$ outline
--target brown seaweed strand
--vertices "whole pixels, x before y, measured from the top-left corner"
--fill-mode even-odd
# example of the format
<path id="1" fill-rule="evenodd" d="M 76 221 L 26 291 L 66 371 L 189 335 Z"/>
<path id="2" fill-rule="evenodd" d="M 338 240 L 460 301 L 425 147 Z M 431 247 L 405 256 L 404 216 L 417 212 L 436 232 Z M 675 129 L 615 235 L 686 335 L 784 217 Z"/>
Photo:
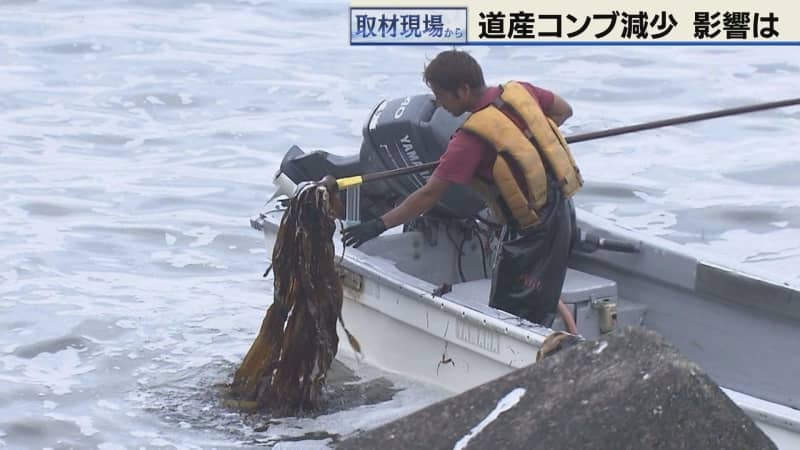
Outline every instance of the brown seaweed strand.
<path id="1" fill-rule="evenodd" d="M 335 228 L 335 213 L 331 210 L 328 192 L 320 188 L 308 188 L 290 201 L 289 206 L 282 219 L 273 251 L 274 289 L 274 301 L 268 309 L 260 331 L 234 378 L 232 390 L 240 399 L 257 402 L 258 406 L 278 414 L 291 414 L 319 407 L 326 375 L 339 347 L 335 321 L 341 317 L 342 297 L 341 281 L 336 271 L 334 247 L 332 239 Z"/>

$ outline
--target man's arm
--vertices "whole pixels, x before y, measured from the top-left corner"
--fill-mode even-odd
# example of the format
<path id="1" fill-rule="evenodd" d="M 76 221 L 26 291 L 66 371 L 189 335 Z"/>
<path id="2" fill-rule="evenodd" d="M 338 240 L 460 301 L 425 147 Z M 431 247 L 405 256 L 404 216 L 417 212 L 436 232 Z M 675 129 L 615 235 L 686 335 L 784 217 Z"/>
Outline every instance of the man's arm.
<path id="1" fill-rule="evenodd" d="M 443 195 L 449 187 L 451 183 L 435 176 L 431 176 L 425 185 L 418 189 L 410 195 L 399 205 L 385 214 L 381 218 L 387 229 L 403 224 L 407 222 L 432 208 Z"/>
<path id="2" fill-rule="evenodd" d="M 451 183 L 432 175 L 426 184 L 407 197 L 401 204 L 388 212 L 381 217 L 346 228 L 341 231 L 344 244 L 348 246 L 353 246 L 357 248 L 365 242 L 376 237 L 381 234 L 387 229 L 405 223 L 433 207 L 442 196 Z"/>
<path id="3" fill-rule="evenodd" d="M 559 126 L 563 124 L 573 113 L 571 106 L 562 98 L 556 94 L 553 94 L 554 98 L 552 105 L 544 112 L 549 117 Z"/>

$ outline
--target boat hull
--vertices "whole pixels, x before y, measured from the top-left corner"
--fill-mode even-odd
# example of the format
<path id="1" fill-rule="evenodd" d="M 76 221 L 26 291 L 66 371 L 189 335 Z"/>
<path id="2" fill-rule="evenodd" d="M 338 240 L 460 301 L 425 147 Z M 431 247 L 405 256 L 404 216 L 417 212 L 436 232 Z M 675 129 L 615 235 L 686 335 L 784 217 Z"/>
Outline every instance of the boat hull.
<path id="1" fill-rule="evenodd" d="M 340 354 L 354 356 L 375 367 L 442 388 L 453 393 L 459 393 L 535 362 L 539 347 L 552 330 L 520 319 L 487 306 L 459 300 L 476 294 L 468 290 L 480 286 L 479 280 L 463 284 L 460 291 L 439 295 L 432 294 L 440 286 L 409 274 L 408 266 L 378 255 L 382 250 L 376 246 L 373 252 L 347 248 L 340 265 L 344 287 L 343 318 L 349 330 L 360 342 L 362 355 L 354 355 L 346 339 L 340 339 Z M 615 271 L 622 271 L 619 298 L 614 298 L 617 289 L 589 279 L 588 300 L 571 304 L 583 324 L 582 335 L 598 334 L 596 325 L 587 328 L 585 320 L 595 308 L 591 303 L 607 295 L 624 308 L 627 303 L 629 324 L 637 325 L 645 321 L 644 303 L 626 301 L 623 296 L 632 292 L 627 285 L 646 284 L 646 288 L 639 289 L 635 293 L 665 291 L 653 297 L 661 300 L 667 295 L 682 296 L 703 304 L 706 300 L 692 293 L 697 288 L 698 268 L 708 266 L 669 243 L 658 241 L 641 243 L 643 255 L 633 265 L 622 255 L 577 258 L 576 266 L 612 277 Z M 775 402 L 763 400 L 736 390 L 723 388 L 724 392 L 756 422 L 780 448 L 800 448 L 800 411 Z M 250 223 L 263 232 L 268 250 L 273 246 L 281 214 L 278 210 L 262 214 Z M 607 224 L 589 216 L 590 221 L 581 221 L 582 227 L 627 240 L 641 236 L 616 232 Z M 410 238 L 411 232 L 398 236 L 381 237 L 386 243 Z M 704 368 L 704 354 L 696 352 L 689 357 Z M 419 245 L 415 242 L 397 244 L 399 254 L 404 247 L 418 249 Z M 655 322 L 654 328 L 670 339 L 670 329 L 660 330 L 658 325 L 666 322 Z M 336 242 L 337 254 L 343 252 L 340 243 Z M 582 298 L 573 292 L 573 300 Z"/>

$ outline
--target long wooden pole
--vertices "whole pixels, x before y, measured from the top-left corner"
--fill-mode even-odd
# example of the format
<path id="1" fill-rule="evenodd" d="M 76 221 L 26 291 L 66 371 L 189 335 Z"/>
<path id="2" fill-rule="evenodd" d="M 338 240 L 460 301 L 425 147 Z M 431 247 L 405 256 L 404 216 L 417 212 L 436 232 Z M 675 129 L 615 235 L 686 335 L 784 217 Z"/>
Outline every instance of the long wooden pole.
<path id="1" fill-rule="evenodd" d="M 586 133 L 569 136 L 565 138 L 568 143 L 574 143 L 664 127 L 694 122 L 716 118 L 760 111 L 790 106 L 800 105 L 800 98 L 790 99 L 725 109 L 703 113 L 659 120 L 633 125 Z M 336 180 L 338 187 L 342 189 L 375 180 L 385 179 L 408 174 L 421 172 L 435 168 L 439 164 L 439 160 L 423 164 L 373 173 Z"/>
<path id="2" fill-rule="evenodd" d="M 794 98 L 785 100 L 732 108 L 685 116 L 648 122 L 606 130 L 586 133 L 566 137 L 567 143 L 573 143 L 613 136 L 652 129 L 669 126 L 694 122 L 728 116 L 772 109 L 789 106 L 800 105 L 800 98 Z"/>

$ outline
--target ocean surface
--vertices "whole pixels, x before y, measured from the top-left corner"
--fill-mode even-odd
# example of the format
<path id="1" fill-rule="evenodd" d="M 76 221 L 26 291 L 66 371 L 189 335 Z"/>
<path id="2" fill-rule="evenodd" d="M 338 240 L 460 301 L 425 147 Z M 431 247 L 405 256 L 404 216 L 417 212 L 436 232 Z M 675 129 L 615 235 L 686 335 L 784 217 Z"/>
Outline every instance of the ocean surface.
<path id="1" fill-rule="evenodd" d="M 364 120 L 378 100 L 426 92 L 421 76 L 425 62 L 445 47 L 349 47 L 347 3 L 328 1 L 18 1 L 0 0 L 0 449 L 92 448 L 320 448 L 356 431 L 397 418 L 445 396 L 441 391 L 349 361 L 336 369 L 337 406 L 319 416 L 266 422 L 223 407 L 220 394 L 255 336 L 271 297 L 271 282 L 262 278 L 267 252 L 249 221 L 272 191 L 271 178 L 283 153 L 292 145 L 344 154 L 357 152 Z M 572 147 L 588 183 L 576 199 L 580 207 L 628 227 L 684 244 L 710 260 L 798 287 L 800 278 L 800 108 L 793 107 L 576 144 Z M 800 49 L 795 47 L 470 47 L 491 83 L 520 78 L 558 92 L 573 105 L 576 114 L 563 126 L 567 135 L 729 107 L 800 96 Z"/>

